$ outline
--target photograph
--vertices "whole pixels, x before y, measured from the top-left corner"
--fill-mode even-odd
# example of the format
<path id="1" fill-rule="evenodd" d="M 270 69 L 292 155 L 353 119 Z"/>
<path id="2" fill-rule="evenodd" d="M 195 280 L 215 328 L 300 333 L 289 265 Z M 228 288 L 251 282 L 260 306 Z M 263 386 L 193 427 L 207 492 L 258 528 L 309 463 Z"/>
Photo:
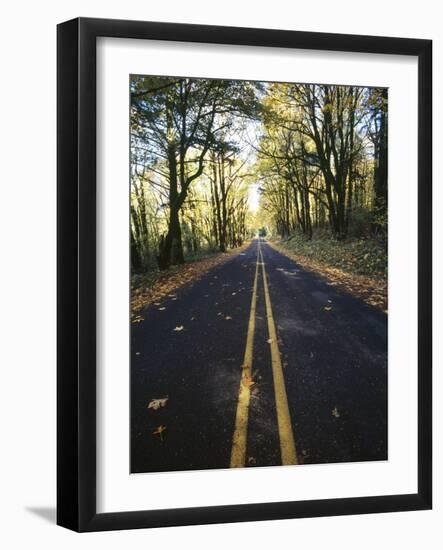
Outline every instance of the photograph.
<path id="1" fill-rule="evenodd" d="M 256 550 L 269 550 L 283 540 L 311 550 L 372 550 L 376 548 L 437 549 L 443 520 L 443 485 L 433 475 L 443 459 L 443 409 L 438 400 L 442 390 L 443 298 L 437 283 L 443 279 L 443 215 L 442 164 L 435 152 L 443 151 L 443 103 L 432 98 L 443 86 L 443 25 L 431 0 L 400 10 L 395 3 L 320 0 L 310 7 L 278 0 L 271 5 L 227 0 L 220 6 L 199 0 L 158 2 L 72 1 L 53 3 L 23 1 L 4 5 L 2 97 L 3 264 L 2 419 L 2 548 L 32 550 L 38 540 L 49 550 L 97 550 L 98 540 L 109 550 L 156 548 L 163 550 L 230 550 L 247 545 Z"/>
<path id="2" fill-rule="evenodd" d="M 130 463 L 132 473 L 380 461 L 388 460 L 387 406 L 388 240 L 388 88 L 315 83 L 267 82 L 132 74 L 129 79 L 130 197 L 130 324 L 131 328 Z"/>

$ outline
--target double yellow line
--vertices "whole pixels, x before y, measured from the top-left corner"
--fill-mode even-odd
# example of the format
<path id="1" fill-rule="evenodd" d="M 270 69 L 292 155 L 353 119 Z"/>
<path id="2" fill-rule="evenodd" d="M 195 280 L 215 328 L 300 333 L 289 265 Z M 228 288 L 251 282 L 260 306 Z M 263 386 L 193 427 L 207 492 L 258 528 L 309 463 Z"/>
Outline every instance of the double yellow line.
<path id="1" fill-rule="evenodd" d="M 254 339 L 259 265 L 262 265 L 262 274 L 270 348 L 275 397 L 282 465 L 297 464 L 297 457 L 286 391 L 276 328 L 273 315 L 264 261 L 259 238 L 257 249 L 257 256 L 246 344 L 242 369 L 233 440 L 230 467 L 244 467 L 246 462 L 248 423 L 251 388 L 253 384 L 252 373 Z"/>

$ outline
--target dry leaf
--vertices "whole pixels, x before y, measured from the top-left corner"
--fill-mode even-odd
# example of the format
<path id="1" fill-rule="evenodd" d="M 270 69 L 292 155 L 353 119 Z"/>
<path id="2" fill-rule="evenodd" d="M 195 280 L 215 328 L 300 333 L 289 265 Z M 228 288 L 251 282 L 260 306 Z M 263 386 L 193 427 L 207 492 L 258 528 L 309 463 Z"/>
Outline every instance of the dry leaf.
<path id="1" fill-rule="evenodd" d="M 337 418 L 341 417 L 340 416 L 339 411 L 338 413 L 337 407 L 333 407 L 335 408 L 332 411 L 332 415 Z"/>
<path id="2" fill-rule="evenodd" d="M 177 326 L 172 330 L 178 332 L 180 331 L 183 331 L 184 330 L 184 326 L 182 325 L 178 326 Z"/>
<path id="3" fill-rule="evenodd" d="M 323 311 L 331 311 L 332 309 L 333 308 L 329 306 L 325 306 L 323 309 L 325 310 Z"/>
<path id="4" fill-rule="evenodd" d="M 225 316 L 225 320 L 232 320 L 232 317 L 230 316 Z"/>
<path id="5" fill-rule="evenodd" d="M 255 383 L 252 378 L 252 377 L 248 375 L 244 375 L 242 378 L 242 384 L 246 387 L 250 387 L 254 385 Z"/>
<path id="6" fill-rule="evenodd" d="M 136 316 L 133 320 L 132 322 L 135 323 L 139 323 L 143 321 L 145 319 L 141 316 Z"/>
<path id="7" fill-rule="evenodd" d="M 151 409 L 157 410 L 160 408 L 165 406 L 168 400 L 168 397 L 164 398 L 156 399 L 151 400 L 147 407 L 148 409 L 153 408 Z"/>
<path id="8" fill-rule="evenodd" d="M 163 311 L 167 308 L 163 307 L 158 308 L 159 311 Z"/>
<path id="9" fill-rule="evenodd" d="M 163 441 L 163 433 L 166 429 L 166 426 L 160 425 L 152 432 L 154 436 L 155 435 L 159 435 L 161 440 Z"/>

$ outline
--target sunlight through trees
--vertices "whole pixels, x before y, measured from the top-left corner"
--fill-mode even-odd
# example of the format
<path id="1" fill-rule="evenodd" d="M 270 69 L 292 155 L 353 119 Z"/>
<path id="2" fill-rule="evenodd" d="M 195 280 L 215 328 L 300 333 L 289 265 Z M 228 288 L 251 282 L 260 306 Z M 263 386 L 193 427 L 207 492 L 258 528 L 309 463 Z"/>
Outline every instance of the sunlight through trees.
<path id="1" fill-rule="evenodd" d="M 161 270 L 211 251 L 223 252 L 239 246 L 247 239 L 260 232 L 285 238 L 295 234 L 311 239 L 316 231 L 323 231 L 339 242 L 351 237 L 377 238 L 385 247 L 387 234 L 387 89 L 347 86 L 271 83 L 167 77 L 133 76 L 131 82 L 131 259 L 133 271 Z"/>

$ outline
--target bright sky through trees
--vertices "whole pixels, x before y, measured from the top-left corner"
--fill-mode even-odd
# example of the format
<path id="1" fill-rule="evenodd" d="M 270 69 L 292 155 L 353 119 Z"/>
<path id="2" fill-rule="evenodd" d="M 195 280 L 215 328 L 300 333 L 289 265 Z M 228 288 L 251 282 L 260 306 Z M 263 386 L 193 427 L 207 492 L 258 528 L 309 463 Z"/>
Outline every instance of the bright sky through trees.
<path id="1" fill-rule="evenodd" d="M 387 211 L 387 89 L 311 84 L 269 83 L 170 77 L 133 76 L 131 80 L 131 244 L 133 269 L 143 270 L 183 263 L 186 257 L 212 250 L 224 251 L 239 246 L 259 229 L 285 238 L 298 232 L 310 240 L 317 229 L 327 230 L 332 239 L 343 240 L 350 235 L 358 235 L 386 237 Z"/>

